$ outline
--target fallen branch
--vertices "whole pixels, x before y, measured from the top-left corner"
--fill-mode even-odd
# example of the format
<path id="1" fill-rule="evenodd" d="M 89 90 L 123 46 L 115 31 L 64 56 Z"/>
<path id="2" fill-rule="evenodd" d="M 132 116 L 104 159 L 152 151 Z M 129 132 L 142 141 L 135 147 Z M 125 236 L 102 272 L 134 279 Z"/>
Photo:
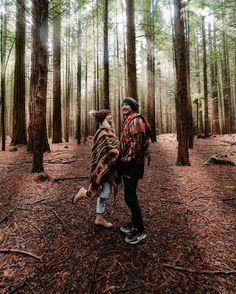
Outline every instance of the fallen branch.
<path id="1" fill-rule="evenodd" d="M 17 253 L 29 256 L 38 260 L 42 263 L 44 261 L 42 260 L 43 254 L 42 256 L 38 256 L 30 252 L 16 249 L 12 249 L 8 248 L 10 249 L 0 249 L 0 253 Z"/>
<path id="2" fill-rule="evenodd" d="M 46 200 L 51 199 L 51 197 L 46 197 L 48 198 L 44 198 L 34 201 L 35 202 L 26 203 L 24 204 L 30 205 L 38 203 Z"/>
<path id="3" fill-rule="evenodd" d="M 61 223 L 63 227 L 64 231 L 66 231 L 64 221 L 62 220 L 54 209 L 52 209 L 52 211 L 54 214 L 58 219 Z"/>
<path id="4" fill-rule="evenodd" d="M 117 289 L 111 290 L 111 293 L 119 293 L 126 292 L 130 293 L 130 291 L 135 290 L 139 288 L 143 287 L 143 284 L 139 285 L 134 287 L 128 288 Z"/>
<path id="5" fill-rule="evenodd" d="M 63 161 L 57 160 L 58 161 L 53 160 L 55 161 L 48 160 L 43 161 L 46 163 L 53 164 L 68 164 L 74 162 L 76 162 L 76 160 Z"/>
<path id="6" fill-rule="evenodd" d="M 160 201 L 165 202 L 176 204 L 182 204 L 182 202 L 177 200 L 172 200 L 164 199 L 160 199 Z"/>
<path id="7" fill-rule="evenodd" d="M 71 177 L 57 178 L 53 178 L 52 180 L 53 182 L 57 182 L 67 180 L 71 180 L 78 179 L 79 180 L 88 179 L 91 177 L 87 176 L 74 176 L 76 177 Z"/>
<path id="8" fill-rule="evenodd" d="M 182 267 L 169 264 L 162 264 L 162 266 L 175 270 L 180 271 L 191 273 L 202 274 L 220 275 L 236 275 L 236 271 L 228 271 L 218 270 L 214 271 L 200 270 L 190 269 Z"/>

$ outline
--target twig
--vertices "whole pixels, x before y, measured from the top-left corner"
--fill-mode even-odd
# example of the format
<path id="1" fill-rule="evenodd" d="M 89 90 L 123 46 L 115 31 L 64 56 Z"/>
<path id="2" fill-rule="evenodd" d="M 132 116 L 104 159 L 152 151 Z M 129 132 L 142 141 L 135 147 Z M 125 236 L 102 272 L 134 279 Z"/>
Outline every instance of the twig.
<path id="1" fill-rule="evenodd" d="M 52 209 L 52 211 L 54 214 L 58 219 L 61 223 L 63 227 L 64 231 L 66 231 L 64 221 L 62 220 L 54 209 Z"/>
<path id="2" fill-rule="evenodd" d="M 30 252 L 16 249 L 6 248 L 8 249 L 0 249 L 0 253 L 17 253 L 29 256 L 38 260 L 42 263 L 43 262 L 42 258 L 43 254 L 42 256 L 38 256 Z"/>
<path id="3" fill-rule="evenodd" d="M 143 284 L 135 287 L 128 288 L 118 289 L 111 290 L 111 293 L 119 293 L 126 292 L 130 293 L 131 290 L 133 290 L 143 287 Z"/>
<path id="4" fill-rule="evenodd" d="M 45 160 L 44 162 L 50 164 L 67 164 L 77 161 L 75 160 L 64 161 L 56 160 L 58 161 L 54 160 L 56 161 Z"/>
<path id="5" fill-rule="evenodd" d="M 53 182 L 57 182 L 67 180 L 79 179 L 78 180 L 88 179 L 91 177 L 87 176 L 74 176 L 76 177 L 71 177 L 57 178 L 53 178 L 52 180 Z"/>
<path id="6" fill-rule="evenodd" d="M 162 266 L 176 270 L 190 273 L 203 274 L 208 274 L 215 275 L 219 274 L 226 275 L 236 275 L 236 271 L 228 271 L 218 270 L 214 271 L 200 270 L 190 269 L 178 266 L 176 266 L 169 264 L 162 264 Z"/>
<path id="7" fill-rule="evenodd" d="M 177 200 L 172 200 L 164 199 L 160 199 L 160 201 L 165 202 L 176 204 L 182 204 L 182 202 Z"/>
<path id="8" fill-rule="evenodd" d="M 26 203 L 24 204 L 30 205 L 38 203 L 46 200 L 51 199 L 51 197 L 46 197 L 48 198 L 44 198 L 34 201 L 35 202 Z"/>

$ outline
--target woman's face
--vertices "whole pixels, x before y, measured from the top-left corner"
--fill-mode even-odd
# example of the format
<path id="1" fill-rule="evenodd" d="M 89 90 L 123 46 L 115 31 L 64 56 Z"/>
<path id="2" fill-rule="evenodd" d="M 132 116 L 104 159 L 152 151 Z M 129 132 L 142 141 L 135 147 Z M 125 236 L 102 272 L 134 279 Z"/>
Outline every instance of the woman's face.
<path id="1" fill-rule="evenodd" d="M 107 122 L 111 125 L 112 125 L 112 115 L 110 112 L 106 117 Z"/>

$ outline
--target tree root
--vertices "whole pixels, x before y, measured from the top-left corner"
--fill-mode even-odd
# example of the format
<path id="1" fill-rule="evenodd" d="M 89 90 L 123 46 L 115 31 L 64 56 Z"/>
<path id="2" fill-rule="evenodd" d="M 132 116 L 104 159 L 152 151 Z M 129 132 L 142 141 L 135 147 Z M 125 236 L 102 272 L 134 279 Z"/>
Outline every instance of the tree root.
<path id="1" fill-rule="evenodd" d="M 29 256 L 36 259 L 42 263 L 43 263 L 42 256 L 43 258 L 43 255 L 39 256 L 36 255 L 30 252 L 16 249 L 6 248 L 8 249 L 0 249 L 0 253 L 17 253 Z"/>
<path id="2" fill-rule="evenodd" d="M 175 270 L 180 271 L 191 273 L 202 274 L 219 275 L 236 275 L 236 271 L 230 271 L 218 270 L 214 271 L 200 270 L 190 269 L 182 267 L 169 264 L 162 264 L 162 266 Z"/>

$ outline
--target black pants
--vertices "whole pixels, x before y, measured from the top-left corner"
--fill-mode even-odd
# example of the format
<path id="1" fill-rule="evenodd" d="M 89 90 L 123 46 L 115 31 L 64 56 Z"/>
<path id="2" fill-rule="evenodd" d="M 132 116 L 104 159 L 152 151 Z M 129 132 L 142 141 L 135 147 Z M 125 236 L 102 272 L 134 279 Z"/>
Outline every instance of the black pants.
<path id="1" fill-rule="evenodd" d="M 138 179 L 129 177 L 123 176 L 124 187 L 124 191 L 125 201 L 131 211 L 132 222 L 135 227 L 136 227 L 138 231 L 143 232 L 144 228 L 143 224 L 143 220 L 142 215 L 137 196 L 136 192 L 138 181 Z"/>

